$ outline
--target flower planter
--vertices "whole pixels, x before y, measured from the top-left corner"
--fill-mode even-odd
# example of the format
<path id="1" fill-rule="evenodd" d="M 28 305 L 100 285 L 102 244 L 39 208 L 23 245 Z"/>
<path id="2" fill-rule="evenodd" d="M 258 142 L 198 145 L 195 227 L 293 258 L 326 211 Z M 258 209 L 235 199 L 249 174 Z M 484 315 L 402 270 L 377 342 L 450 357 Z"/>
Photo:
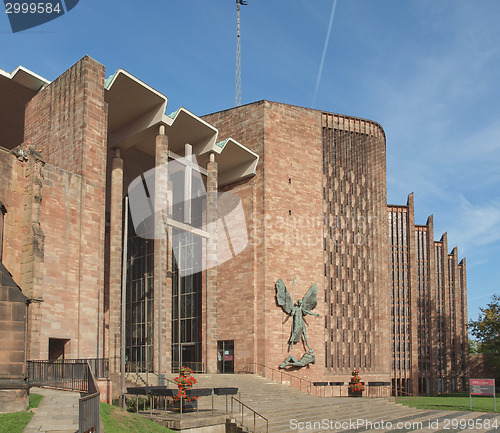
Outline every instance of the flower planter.
<path id="1" fill-rule="evenodd" d="M 192 412 L 196 410 L 197 408 L 197 402 L 196 400 L 190 401 L 183 399 L 182 402 L 182 411 L 185 412 Z M 180 400 L 176 400 L 173 402 L 173 406 L 174 410 L 180 411 Z"/>
<path id="2" fill-rule="evenodd" d="M 362 397 L 362 393 L 364 390 L 364 384 L 360 379 L 359 374 L 359 370 L 355 369 L 352 373 L 351 381 L 349 382 L 348 391 L 348 396 L 351 397 Z"/>
<path id="3" fill-rule="evenodd" d="M 362 397 L 362 391 L 352 391 L 350 388 L 348 391 L 348 396 L 351 397 Z"/>
<path id="4" fill-rule="evenodd" d="M 173 402 L 173 406 L 174 410 L 180 411 L 180 403 L 182 400 L 182 412 L 191 412 L 197 409 L 197 397 L 188 398 L 186 391 L 191 388 L 197 382 L 195 378 L 191 376 L 192 370 L 186 366 L 181 368 L 179 376 L 175 378 L 175 382 L 177 383 L 179 391 Z"/>

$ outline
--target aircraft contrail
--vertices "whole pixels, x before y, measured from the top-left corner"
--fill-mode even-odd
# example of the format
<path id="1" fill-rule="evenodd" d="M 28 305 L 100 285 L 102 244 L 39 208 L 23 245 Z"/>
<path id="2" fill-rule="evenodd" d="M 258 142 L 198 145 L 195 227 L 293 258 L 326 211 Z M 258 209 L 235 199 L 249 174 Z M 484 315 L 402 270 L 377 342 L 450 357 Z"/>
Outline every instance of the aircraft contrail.
<path id="1" fill-rule="evenodd" d="M 337 3 L 337 0 L 334 0 L 331 14 L 327 33 L 326 37 L 322 56 L 316 84 L 316 86 L 311 107 L 314 108 L 317 93 L 321 79 L 324 62 L 326 55 L 327 50 L 331 32 Z"/>

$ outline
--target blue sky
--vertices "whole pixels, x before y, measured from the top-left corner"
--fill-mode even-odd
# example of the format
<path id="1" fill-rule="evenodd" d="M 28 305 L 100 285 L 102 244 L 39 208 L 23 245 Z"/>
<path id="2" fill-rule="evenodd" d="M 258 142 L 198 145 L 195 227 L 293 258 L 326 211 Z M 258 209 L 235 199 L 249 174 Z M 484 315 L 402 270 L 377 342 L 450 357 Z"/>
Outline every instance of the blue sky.
<path id="1" fill-rule="evenodd" d="M 492 294 L 500 292 L 500 102 L 500 3 L 496 0 L 461 1 L 409 0 L 338 0 L 326 52 L 325 45 L 334 0 L 249 0 L 249 6 L 242 6 L 242 104 L 265 99 L 372 119 L 382 124 L 387 136 L 388 203 L 405 204 L 408 192 L 415 192 L 416 223 L 424 224 L 430 214 L 434 215 L 436 239 L 448 231 L 449 247 L 458 246 L 460 257 L 467 256 L 469 317 L 477 318 L 480 306 L 486 305 Z M 169 97 L 168 113 L 182 106 L 200 115 L 232 107 L 234 102 L 236 8 L 234 0 L 148 1 L 144 2 L 81 0 L 79 4 L 65 16 L 33 29 L 13 34 L 2 8 L 0 15 L 0 68 L 10 72 L 21 64 L 51 81 L 86 54 L 105 64 L 108 76 L 118 68 L 125 69 Z M 325 56 L 321 77 L 319 71 L 324 50 Z"/>

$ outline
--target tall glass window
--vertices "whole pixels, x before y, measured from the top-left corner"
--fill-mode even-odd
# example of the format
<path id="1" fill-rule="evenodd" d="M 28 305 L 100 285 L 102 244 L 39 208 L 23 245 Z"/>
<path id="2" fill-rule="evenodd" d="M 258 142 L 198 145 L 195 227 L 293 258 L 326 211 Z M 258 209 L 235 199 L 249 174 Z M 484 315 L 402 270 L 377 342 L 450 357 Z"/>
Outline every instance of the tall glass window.
<path id="1" fill-rule="evenodd" d="M 169 171 L 169 177 L 172 187 L 173 210 L 172 219 L 191 227 L 184 230 L 172 227 L 172 247 L 173 251 L 172 278 L 172 372 L 177 372 L 181 366 L 188 366 L 196 372 L 205 371 L 202 362 L 202 292 L 203 282 L 206 276 L 203 265 L 206 258 L 206 239 L 197 233 L 195 229 L 202 229 L 206 218 L 206 189 L 205 184 L 206 178 L 194 168 L 189 169 L 183 166 L 181 160 Z"/>
<path id="2" fill-rule="evenodd" d="M 187 232 L 178 232 L 178 245 L 173 245 L 174 255 L 172 286 L 172 368 L 173 372 L 177 372 L 180 366 L 187 366 L 196 371 L 203 371 L 201 343 L 201 305 L 202 283 L 202 272 L 189 273 L 191 269 L 196 269 L 198 263 L 202 258 L 202 252 L 203 242 L 201 237 Z"/>
<path id="3" fill-rule="evenodd" d="M 146 239 L 136 235 L 131 218 L 129 218 L 128 232 L 127 261 L 126 342 L 126 355 L 128 359 L 127 367 L 128 371 L 153 371 L 154 309 L 154 239 Z"/>

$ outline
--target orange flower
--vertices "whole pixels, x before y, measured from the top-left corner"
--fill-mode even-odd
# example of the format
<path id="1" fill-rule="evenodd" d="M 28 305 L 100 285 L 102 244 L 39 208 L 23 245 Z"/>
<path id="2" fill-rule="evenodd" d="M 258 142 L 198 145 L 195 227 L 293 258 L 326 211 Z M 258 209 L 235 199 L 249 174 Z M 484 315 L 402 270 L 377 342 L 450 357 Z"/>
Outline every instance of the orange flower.
<path id="1" fill-rule="evenodd" d="M 198 382 L 192 375 L 191 377 L 192 370 L 188 367 L 183 366 L 180 370 L 180 375 L 174 379 L 177 384 L 178 388 L 178 394 L 174 398 L 174 402 L 182 398 L 190 401 L 197 400 L 197 397 L 188 397 L 186 391 L 187 388 L 192 386 Z"/>

